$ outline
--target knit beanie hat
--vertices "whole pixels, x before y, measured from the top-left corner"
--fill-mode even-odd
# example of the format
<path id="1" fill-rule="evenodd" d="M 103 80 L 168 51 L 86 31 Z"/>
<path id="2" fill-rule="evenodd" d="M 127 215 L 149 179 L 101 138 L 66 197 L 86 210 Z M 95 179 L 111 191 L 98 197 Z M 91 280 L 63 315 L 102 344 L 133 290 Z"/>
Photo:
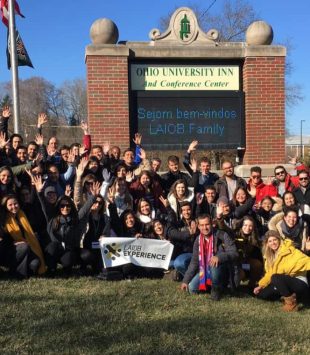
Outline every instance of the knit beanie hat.
<path id="1" fill-rule="evenodd" d="M 227 205 L 229 204 L 229 201 L 227 197 L 223 196 L 221 197 L 219 197 L 217 201 L 217 203 L 218 207 L 220 203 Z"/>

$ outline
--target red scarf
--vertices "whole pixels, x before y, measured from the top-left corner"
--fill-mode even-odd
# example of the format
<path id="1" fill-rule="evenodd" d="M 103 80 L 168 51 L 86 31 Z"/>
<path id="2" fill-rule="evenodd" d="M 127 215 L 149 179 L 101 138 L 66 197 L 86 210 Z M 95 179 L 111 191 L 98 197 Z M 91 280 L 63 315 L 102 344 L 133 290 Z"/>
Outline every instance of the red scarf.
<path id="1" fill-rule="evenodd" d="M 206 291 L 208 286 L 209 288 L 212 284 L 211 275 L 211 271 L 209 263 L 212 257 L 214 252 L 213 248 L 213 244 L 214 240 L 213 235 L 206 239 L 202 234 L 200 234 L 199 239 L 199 290 L 202 291 Z"/>

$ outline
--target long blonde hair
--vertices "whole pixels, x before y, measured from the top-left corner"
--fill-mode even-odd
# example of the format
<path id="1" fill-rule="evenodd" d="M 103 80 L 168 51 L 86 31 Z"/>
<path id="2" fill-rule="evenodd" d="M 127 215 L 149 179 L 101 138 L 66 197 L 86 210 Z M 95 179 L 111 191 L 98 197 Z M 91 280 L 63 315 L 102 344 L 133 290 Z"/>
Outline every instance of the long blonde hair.
<path id="1" fill-rule="evenodd" d="M 263 244 L 263 256 L 266 262 L 266 267 L 267 269 L 271 269 L 278 255 L 278 252 L 283 240 L 281 236 L 278 231 L 273 230 L 269 230 L 265 235 L 265 238 Z M 279 242 L 279 248 L 275 251 L 272 250 L 268 245 L 268 241 L 270 237 L 272 237 L 276 238 Z"/>

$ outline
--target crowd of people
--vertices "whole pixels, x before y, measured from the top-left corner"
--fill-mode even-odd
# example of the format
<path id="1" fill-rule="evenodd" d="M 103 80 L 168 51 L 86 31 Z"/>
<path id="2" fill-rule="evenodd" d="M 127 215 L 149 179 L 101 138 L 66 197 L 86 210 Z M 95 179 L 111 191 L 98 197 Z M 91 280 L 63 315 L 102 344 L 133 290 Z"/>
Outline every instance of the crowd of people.
<path id="1" fill-rule="evenodd" d="M 192 156 L 198 145 L 197 140 L 191 143 L 184 155 L 183 164 L 187 172 L 180 171 L 180 157 L 172 155 L 167 158 L 168 172 L 159 173 L 162 163 L 160 158 L 148 159 L 142 144 L 142 136 L 136 133 L 134 139 L 135 148 L 122 150 L 108 143 L 93 146 L 86 122 L 80 125 L 84 132 L 83 142 L 59 146 L 57 137 L 44 138 L 43 126 L 48 120 L 46 114 L 38 114 L 37 133 L 33 140 L 25 144 L 22 135 L 16 134 L 8 135 L 8 123 L 11 113 L 9 107 L 4 107 L 0 121 L 0 194 L 1 202 L 0 225 L 0 265 L 8 269 L 10 277 L 25 278 L 37 275 L 53 276 L 59 267 L 67 277 L 74 271 L 91 272 L 99 278 L 110 280 L 144 277 L 167 277 L 180 282 L 180 289 L 191 293 L 210 292 L 212 300 L 218 301 L 225 292 L 235 293 L 242 286 L 261 299 L 284 299 L 283 309 L 287 311 L 298 310 L 298 301 L 309 299 L 310 241 L 309 233 L 310 211 L 310 191 L 309 168 L 301 164 L 296 164 L 294 177 L 282 165 L 274 166 L 274 177 L 265 183 L 262 178 L 262 169 L 258 166 L 252 166 L 248 181 L 235 175 L 233 162 L 223 159 L 221 177 L 211 171 L 211 161 L 205 156 L 198 161 Z M 168 271 L 129 264 L 106 270 L 99 250 L 92 247 L 102 236 L 111 237 L 146 238 L 168 240 L 173 244 L 174 248 Z"/>

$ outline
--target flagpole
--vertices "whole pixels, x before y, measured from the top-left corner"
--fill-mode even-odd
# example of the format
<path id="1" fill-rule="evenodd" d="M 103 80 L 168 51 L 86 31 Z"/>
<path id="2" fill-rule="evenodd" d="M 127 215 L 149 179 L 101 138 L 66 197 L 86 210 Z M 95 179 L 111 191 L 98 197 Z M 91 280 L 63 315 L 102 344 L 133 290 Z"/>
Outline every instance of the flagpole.
<path id="1" fill-rule="evenodd" d="M 14 133 L 20 133 L 20 116 L 19 93 L 19 86 L 18 73 L 17 56 L 16 39 L 15 16 L 15 7 L 14 0 L 8 0 L 9 8 L 9 24 L 10 44 L 11 60 L 12 82 L 13 103 L 14 119 Z"/>

